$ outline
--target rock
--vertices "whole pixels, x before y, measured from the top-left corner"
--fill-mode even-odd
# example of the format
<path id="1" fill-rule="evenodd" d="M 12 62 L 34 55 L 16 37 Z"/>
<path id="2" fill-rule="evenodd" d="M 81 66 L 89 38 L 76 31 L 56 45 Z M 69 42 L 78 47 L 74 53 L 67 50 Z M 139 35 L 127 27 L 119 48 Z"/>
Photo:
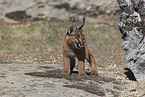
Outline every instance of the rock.
<path id="1" fill-rule="evenodd" d="M 22 16 L 24 13 L 19 14 L 16 12 L 19 12 L 24 11 L 26 16 L 30 16 L 32 18 L 28 21 L 38 19 L 42 19 L 42 16 L 47 16 L 45 17 L 49 20 L 55 19 L 60 20 L 68 20 L 72 17 L 80 15 L 83 15 L 91 17 L 95 17 L 101 14 L 116 14 L 114 13 L 118 12 L 119 8 L 117 4 L 114 0 L 103 0 L 99 1 L 89 0 L 90 1 L 86 0 L 49 0 L 27 0 L 23 1 L 19 0 L 1 0 L 0 3 L 0 18 L 7 18 L 12 19 L 16 21 L 22 21 L 25 19 L 21 18 L 23 20 L 17 19 L 16 20 L 17 16 L 19 19 L 18 15 Z M 13 15 L 13 19 L 12 17 L 8 17 L 7 14 L 12 14 L 10 13 L 16 13 L 14 14 Z"/>
<path id="2" fill-rule="evenodd" d="M 5 15 L 7 18 L 15 20 L 26 20 L 32 17 L 30 16 L 28 16 L 25 11 L 14 11 L 16 12 L 12 12 Z"/>
<path id="3" fill-rule="evenodd" d="M 111 78 L 104 77 L 100 75 L 90 75 L 89 73 L 86 74 L 89 74 L 87 77 L 82 78 L 78 77 L 78 72 L 76 71 L 70 75 L 69 76 L 61 74 L 62 70 L 58 69 L 54 69 L 52 70 L 48 70 L 44 72 L 33 72 L 25 73 L 25 75 L 29 75 L 33 76 L 44 77 L 52 78 L 63 79 L 70 80 L 71 82 L 72 83 L 68 83 L 62 86 L 72 88 L 74 88 L 89 92 L 89 93 L 96 94 L 96 96 L 102 96 L 100 97 L 108 96 L 108 95 L 112 97 L 113 96 L 118 97 L 121 90 L 125 90 L 124 89 L 123 87 L 125 83 L 123 83 L 118 80 Z"/>
<path id="4" fill-rule="evenodd" d="M 118 0 L 119 5 L 122 10 L 122 11 L 118 25 L 119 27 L 119 29 L 122 35 L 122 39 L 123 43 L 122 42 L 123 48 L 126 52 L 126 61 L 129 67 L 132 71 L 133 72 L 136 79 L 139 80 L 145 80 L 145 36 L 145 24 L 144 26 L 145 18 L 144 20 L 145 11 L 144 6 L 145 8 L 145 1 L 143 0 L 137 0 L 139 1 L 131 0 Z"/>

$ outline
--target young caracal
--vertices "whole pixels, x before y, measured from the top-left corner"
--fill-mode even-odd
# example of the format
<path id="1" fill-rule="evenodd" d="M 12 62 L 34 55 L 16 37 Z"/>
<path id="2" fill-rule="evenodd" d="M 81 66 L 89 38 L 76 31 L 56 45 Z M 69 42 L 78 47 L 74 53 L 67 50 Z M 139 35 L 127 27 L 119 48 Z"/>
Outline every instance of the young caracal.
<path id="1" fill-rule="evenodd" d="M 83 23 L 78 27 L 77 27 L 75 22 L 75 18 L 72 19 L 72 25 L 69 30 L 68 30 L 64 40 L 63 53 L 63 62 L 64 68 L 62 72 L 62 73 L 66 75 L 70 75 L 72 72 L 75 66 L 75 58 L 79 59 L 78 60 L 79 66 L 79 77 L 84 77 L 86 76 L 85 69 L 85 58 L 88 61 L 91 66 L 92 69 L 91 74 L 98 74 L 97 68 L 94 57 L 88 48 L 86 44 L 86 42 L 83 30 L 85 22 L 85 17 L 83 17 Z"/>

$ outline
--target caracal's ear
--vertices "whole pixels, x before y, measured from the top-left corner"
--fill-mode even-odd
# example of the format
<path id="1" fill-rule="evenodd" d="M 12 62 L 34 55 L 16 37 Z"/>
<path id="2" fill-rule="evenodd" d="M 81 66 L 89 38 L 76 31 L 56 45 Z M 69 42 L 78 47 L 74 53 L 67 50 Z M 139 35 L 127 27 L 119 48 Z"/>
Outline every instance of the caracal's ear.
<path id="1" fill-rule="evenodd" d="M 77 28 L 75 20 L 75 18 L 72 18 L 72 25 L 67 32 L 67 35 L 72 35 L 76 33 Z"/>
<path id="2" fill-rule="evenodd" d="M 83 31 L 83 30 L 85 23 L 85 17 L 83 15 L 83 20 L 82 24 L 77 28 L 79 29 Z"/>

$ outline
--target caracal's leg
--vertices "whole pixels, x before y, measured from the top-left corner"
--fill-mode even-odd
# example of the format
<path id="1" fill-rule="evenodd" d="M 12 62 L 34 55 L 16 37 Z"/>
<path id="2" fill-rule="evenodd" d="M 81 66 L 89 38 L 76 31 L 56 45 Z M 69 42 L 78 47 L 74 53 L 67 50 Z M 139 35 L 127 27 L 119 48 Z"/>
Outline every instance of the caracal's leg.
<path id="1" fill-rule="evenodd" d="M 85 61 L 83 60 L 78 60 L 79 66 L 79 77 L 86 77 L 87 75 L 85 72 Z"/>
<path id="2" fill-rule="evenodd" d="M 75 66 L 75 58 L 70 58 L 70 72 L 71 74 Z"/>
<path id="3" fill-rule="evenodd" d="M 64 67 L 62 73 L 66 75 L 70 75 L 70 58 L 66 57 L 68 56 L 63 56 L 63 65 Z"/>
<path id="4" fill-rule="evenodd" d="M 91 51 L 88 51 L 87 55 L 86 53 L 86 59 L 89 63 L 91 67 L 91 71 L 92 69 L 91 74 L 98 74 L 98 71 L 97 66 L 95 62 L 94 56 L 89 52 Z"/>

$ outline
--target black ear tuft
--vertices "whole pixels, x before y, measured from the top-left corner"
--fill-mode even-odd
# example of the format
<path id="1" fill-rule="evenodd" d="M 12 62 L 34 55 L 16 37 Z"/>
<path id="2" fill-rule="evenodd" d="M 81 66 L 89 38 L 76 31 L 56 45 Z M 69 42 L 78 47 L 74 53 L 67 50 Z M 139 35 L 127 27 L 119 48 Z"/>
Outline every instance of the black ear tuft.
<path id="1" fill-rule="evenodd" d="M 72 18 L 72 22 L 75 23 L 75 18 Z"/>
<path id="2" fill-rule="evenodd" d="M 73 34 L 75 34 L 77 29 L 76 22 L 75 23 L 75 18 L 72 19 L 72 24 Z"/>
<path id="3" fill-rule="evenodd" d="M 75 18 L 72 18 L 72 25 L 67 32 L 67 36 L 68 34 L 69 36 L 75 34 L 77 29 Z"/>
<path id="4" fill-rule="evenodd" d="M 81 30 L 84 28 L 85 22 L 85 16 L 83 16 L 83 23 L 77 28 Z"/>
<path id="5" fill-rule="evenodd" d="M 85 16 L 83 16 L 83 23 L 85 23 Z"/>
<path id="6" fill-rule="evenodd" d="M 73 31 L 73 25 L 72 25 L 67 32 L 67 35 L 71 35 L 71 34 Z"/>

